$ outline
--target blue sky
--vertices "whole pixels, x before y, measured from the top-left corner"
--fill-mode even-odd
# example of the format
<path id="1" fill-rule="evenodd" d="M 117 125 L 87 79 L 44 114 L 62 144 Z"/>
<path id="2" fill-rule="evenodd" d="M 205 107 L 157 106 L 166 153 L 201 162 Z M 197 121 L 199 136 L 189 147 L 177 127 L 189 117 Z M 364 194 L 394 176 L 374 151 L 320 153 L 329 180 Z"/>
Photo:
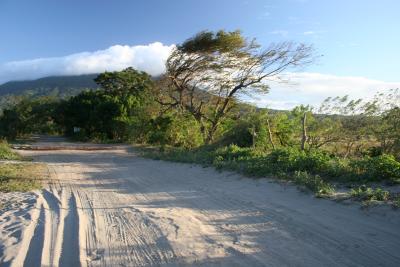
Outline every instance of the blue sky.
<path id="1" fill-rule="evenodd" d="M 9 62 L 41 58 L 62 57 L 77 53 L 104 50 L 116 45 L 126 45 L 132 47 L 159 42 L 167 46 L 181 42 L 201 30 L 207 29 L 212 30 L 224 29 L 229 30 L 241 29 L 246 36 L 256 38 L 263 46 L 273 42 L 289 40 L 314 44 L 319 54 L 323 55 L 316 64 L 301 71 L 314 74 L 322 80 L 349 77 L 374 81 L 376 86 L 389 87 L 397 86 L 399 82 L 400 42 L 400 0 L 337 0 L 333 1 L 313 0 L 230 0 L 204 0 L 200 1 L 182 0 L 169 1 L 161 0 L 134 1 L 70 0 L 59 1 L 41 0 L 0 0 L 0 68 L 3 72 L 3 81 L 13 79 L 14 73 L 16 79 L 24 78 L 24 74 L 19 75 L 17 66 L 10 70 Z M 357 94 L 372 93 L 372 87 L 364 88 Z M 271 97 L 278 97 L 277 90 L 271 89 Z M 303 84 L 305 77 L 301 76 L 299 81 Z M 140 60 L 147 60 L 148 55 Z M 47 64 L 45 60 L 39 64 Z M 311 82 L 307 80 L 305 87 Z M 47 68 L 58 67 L 54 65 Z"/>

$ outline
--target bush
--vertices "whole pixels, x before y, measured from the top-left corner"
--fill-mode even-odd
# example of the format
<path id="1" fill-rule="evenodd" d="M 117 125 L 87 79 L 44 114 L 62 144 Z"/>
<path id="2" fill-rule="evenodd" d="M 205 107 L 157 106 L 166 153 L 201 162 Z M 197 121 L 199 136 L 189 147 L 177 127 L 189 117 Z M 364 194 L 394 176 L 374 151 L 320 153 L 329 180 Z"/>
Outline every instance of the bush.
<path id="1" fill-rule="evenodd" d="M 296 184 L 304 186 L 313 192 L 318 196 L 320 197 L 332 194 L 334 192 L 334 188 L 328 183 L 323 180 L 319 175 L 310 175 L 310 174 L 306 172 L 296 171 L 293 177 Z"/>
<path id="2" fill-rule="evenodd" d="M 374 157 L 365 157 L 360 160 L 354 160 L 351 162 L 351 166 L 355 175 L 359 176 L 362 179 L 370 181 L 381 181 L 386 180 L 395 183 L 400 183 L 400 164 L 393 156 L 384 154 L 380 156 Z"/>
<path id="3" fill-rule="evenodd" d="M 326 154 L 321 151 L 303 151 L 293 148 L 276 149 L 267 156 L 267 160 L 269 164 L 273 165 L 276 171 L 290 172 L 299 171 L 306 171 L 312 173 L 318 173 L 325 170 L 329 166 L 330 157 Z"/>
<path id="4" fill-rule="evenodd" d="M 220 146 L 227 146 L 234 145 L 240 147 L 251 147 L 253 144 L 253 137 L 249 129 L 252 125 L 248 122 L 244 121 L 238 121 L 232 128 L 227 131 L 217 143 Z"/>
<path id="5" fill-rule="evenodd" d="M 388 201 L 391 194 L 387 191 L 385 191 L 380 188 L 374 189 L 365 186 L 361 186 L 359 187 L 351 190 L 350 195 L 351 193 L 351 196 L 359 200 L 366 201 L 370 201 L 374 200 L 379 201 Z"/>

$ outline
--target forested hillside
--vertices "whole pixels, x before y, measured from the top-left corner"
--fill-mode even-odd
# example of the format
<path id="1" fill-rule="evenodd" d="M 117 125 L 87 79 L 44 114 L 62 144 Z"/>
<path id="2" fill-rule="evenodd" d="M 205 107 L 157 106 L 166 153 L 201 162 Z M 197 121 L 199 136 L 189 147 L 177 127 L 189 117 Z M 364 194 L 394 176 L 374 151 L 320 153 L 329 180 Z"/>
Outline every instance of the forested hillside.
<path id="1" fill-rule="evenodd" d="M 74 95 L 80 92 L 84 89 L 91 89 L 98 88 L 97 84 L 94 81 L 98 74 L 90 74 L 86 75 L 66 76 L 55 76 L 42 78 L 34 80 L 20 81 L 11 81 L 0 85 L 0 96 L 10 95 L 14 95 L 29 94 L 35 96 L 45 96 L 50 95 L 61 96 L 61 97 L 65 96 Z"/>

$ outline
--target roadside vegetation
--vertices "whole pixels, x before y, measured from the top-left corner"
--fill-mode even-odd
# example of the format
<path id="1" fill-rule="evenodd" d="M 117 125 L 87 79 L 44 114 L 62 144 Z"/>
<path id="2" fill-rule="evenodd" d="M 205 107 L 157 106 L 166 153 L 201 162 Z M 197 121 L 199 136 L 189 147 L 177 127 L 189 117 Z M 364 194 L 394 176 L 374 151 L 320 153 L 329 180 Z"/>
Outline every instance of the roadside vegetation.
<path id="1" fill-rule="evenodd" d="M 275 177 L 295 184 L 313 192 L 320 197 L 331 196 L 338 187 L 351 187 L 350 197 L 359 200 L 373 200 L 397 203 L 396 194 L 380 188 L 400 184 L 400 91 L 396 89 L 376 95 L 374 99 L 350 99 L 346 96 L 328 98 L 318 107 L 300 105 L 291 110 L 283 111 L 255 107 L 240 100 L 244 98 L 268 94 L 270 80 L 278 81 L 286 79 L 283 73 L 307 66 L 315 60 L 313 46 L 288 42 L 274 44 L 265 48 L 259 46 L 254 40 L 244 38 L 239 31 L 229 32 L 221 31 L 215 32 L 203 31 L 178 45 L 167 60 L 165 75 L 154 78 L 143 72 L 130 68 L 117 72 L 104 72 L 95 79 L 100 89 L 85 91 L 69 98 L 41 97 L 37 98 L 21 97 L 4 109 L 0 118 L 0 135 L 10 140 L 33 133 L 63 134 L 77 140 L 101 142 L 127 142 L 150 145 L 157 148 L 145 150 L 144 155 L 156 159 L 195 163 L 238 172 L 255 177 Z"/>
<path id="2" fill-rule="evenodd" d="M 0 165 L 0 192 L 16 192 L 14 191 L 23 192 L 41 188 L 41 181 L 47 177 L 47 170 L 44 164 L 22 163 L 5 163 Z"/>
<path id="3" fill-rule="evenodd" d="M 22 157 L 13 151 L 11 149 L 9 145 L 6 140 L 0 140 L 0 160 L 21 160 L 22 158 Z"/>
<path id="4" fill-rule="evenodd" d="M 9 144 L 5 141 L 0 141 L 0 160 L 5 161 L 0 163 L 0 192 L 11 192 L 18 191 L 23 192 L 32 190 L 40 188 L 41 185 L 40 180 L 44 179 L 47 175 L 45 166 L 42 164 L 37 164 L 22 162 L 25 159 L 15 152 L 11 150 Z M 14 161 L 16 161 L 21 161 L 20 163 Z"/>

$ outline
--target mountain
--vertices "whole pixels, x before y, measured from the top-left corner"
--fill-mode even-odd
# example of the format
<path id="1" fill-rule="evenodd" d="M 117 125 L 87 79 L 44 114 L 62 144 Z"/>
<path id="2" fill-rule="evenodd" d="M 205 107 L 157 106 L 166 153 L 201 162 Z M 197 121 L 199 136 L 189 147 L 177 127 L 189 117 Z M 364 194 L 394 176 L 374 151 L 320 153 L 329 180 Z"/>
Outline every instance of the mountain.
<path id="1" fill-rule="evenodd" d="M 95 89 L 99 87 L 94 81 L 98 74 L 89 74 L 87 75 L 65 76 L 54 76 L 42 78 L 34 80 L 18 81 L 13 81 L 5 83 L 0 86 L 0 96 L 12 95 L 31 94 L 37 96 L 47 95 L 51 95 L 63 97 L 67 96 L 74 95 L 85 89 Z"/>

